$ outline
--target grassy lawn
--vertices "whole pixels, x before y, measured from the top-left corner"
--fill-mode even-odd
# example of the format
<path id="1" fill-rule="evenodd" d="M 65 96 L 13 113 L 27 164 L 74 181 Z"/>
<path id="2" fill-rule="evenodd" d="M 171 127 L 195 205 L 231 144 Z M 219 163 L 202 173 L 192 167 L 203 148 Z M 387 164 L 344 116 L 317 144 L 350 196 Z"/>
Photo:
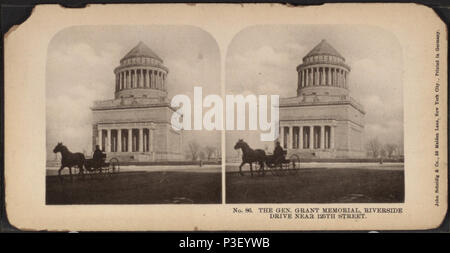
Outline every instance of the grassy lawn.
<path id="1" fill-rule="evenodd" d="M 227 173 L 226 184 L 226 202 L 229 203 L 395 203 L 404 201 L 404 170 L 381 170 L 359 169 L 305 169 L 296 175 L 274 176 L 268 173 L 264 177 L 256 176 L 251 177 L 248 173 L 244 176 L 240 176 L 236 173 Z"/>
<path id="2" fill-rule="evenodd" d="M 71 183 L 68 176 L 64 176 L 64 183 L 60 182 L 57 176 L 47 176 L 46 180 L 46 203 L 49 204 L 176 204 L 198 204 L 221 203 L 221 173 L 172 172 L 129 172 L 122 173 L 111 178 L 87 178 L 83 180 L 76 178 Z"/>

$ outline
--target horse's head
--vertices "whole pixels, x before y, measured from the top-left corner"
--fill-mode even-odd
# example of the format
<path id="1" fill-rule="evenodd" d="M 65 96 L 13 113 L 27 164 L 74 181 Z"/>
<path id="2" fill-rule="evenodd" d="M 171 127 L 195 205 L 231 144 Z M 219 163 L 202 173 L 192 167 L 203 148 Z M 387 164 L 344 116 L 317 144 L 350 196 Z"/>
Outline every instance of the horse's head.
<path id="1" fill-rule="evenodd" d="M 55 147 L 53 150 L 54 153 L 61 152 L 63 149 L 64 145 L 61 143 L 63 142 L 59 142 Z"/>
<path id="2" fill-rule="evenodd" d="M 235 150 L 240 149 L 246 146 L 245 145 L 246 143 L 242 140 L 244 139 L 239 139 L 237 143 L 235 144 L 234 148 Z"/>

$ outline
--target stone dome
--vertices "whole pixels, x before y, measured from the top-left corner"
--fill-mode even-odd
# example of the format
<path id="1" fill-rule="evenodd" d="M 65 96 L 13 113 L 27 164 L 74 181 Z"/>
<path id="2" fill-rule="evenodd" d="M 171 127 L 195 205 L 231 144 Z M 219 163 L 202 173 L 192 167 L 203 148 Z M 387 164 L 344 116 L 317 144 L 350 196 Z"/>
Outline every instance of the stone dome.
<path id="1" fill-rule="evenodd" d="M 114 70 L 116 76 L 115 95 L 116 99 L 121 98 L 166 98 L 167 96 L 166 78 L 169 71 L 167 67 L 163 65 L 163 60 L 152 50 L 142 42 L 139 42 L 136 46 L 129 51 L 120 61 L 120 65 Z"/>
<path id="2" fill-rule="evenodd" d="M 312 56 L 323 55 L 335 56 L 341 58 L 345 61 L 345 58 L 334 48 L 325 40 L 323 39 L 320 43 L 313 48 L 303 59 L 307 58 Z"/>
<path id="3" fill-rule="evenodd" d="M 132 49 L 120 60 L 121 62 L 127 59 L 132 58 L 140 57 L 151 58 L 155 59 L 161 62 L 162 64 L 163 60 L 146 45 L 142 42 L 139 42 L 138 45 L 137 45 Z"/>

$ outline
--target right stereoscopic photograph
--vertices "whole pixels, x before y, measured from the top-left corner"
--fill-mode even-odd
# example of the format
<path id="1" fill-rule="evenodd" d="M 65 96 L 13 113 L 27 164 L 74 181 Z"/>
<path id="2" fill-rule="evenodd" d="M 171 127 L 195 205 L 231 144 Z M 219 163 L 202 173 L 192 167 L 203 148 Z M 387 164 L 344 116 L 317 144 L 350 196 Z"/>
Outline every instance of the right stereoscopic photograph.
<path id="1" fill-rule="evenodd" d="M 404 169 L 402 62 L 402 49 L 394 34 L 374 26 L 342 25 L 262 25 L 247 28 L 238 33 L 229 45 L 226 57 L 226 95 L 234 95 L 237 110 L 233 115 L 234 125 L 226 130 L 226 203 L 403 203 L 405 194 Z M 270 124 L 278 119 L 279 124 Z"/>

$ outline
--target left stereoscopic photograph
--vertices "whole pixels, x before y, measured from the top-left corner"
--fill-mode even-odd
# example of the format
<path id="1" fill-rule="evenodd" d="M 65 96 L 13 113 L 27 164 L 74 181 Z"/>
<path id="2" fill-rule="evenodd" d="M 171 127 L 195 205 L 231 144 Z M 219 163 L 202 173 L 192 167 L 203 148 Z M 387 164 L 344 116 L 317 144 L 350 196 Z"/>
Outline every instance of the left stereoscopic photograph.
<path id="1" fill-rule="evenodd" d="M 221 204 L 221 131 L 186 131 L 173 129 L 171 121 L 177 110 L 171 103 L 171 97 L 181 94 L 193 99 L 194 86 L 202 86 L 204 95 L 220 93 L 220 54 L 217 43 L 207 32 L 191 26 L 77 26 L 64 29 L 54 36 L 48 46 L 46 72 L 46 205 L 84 204 Z"/>

